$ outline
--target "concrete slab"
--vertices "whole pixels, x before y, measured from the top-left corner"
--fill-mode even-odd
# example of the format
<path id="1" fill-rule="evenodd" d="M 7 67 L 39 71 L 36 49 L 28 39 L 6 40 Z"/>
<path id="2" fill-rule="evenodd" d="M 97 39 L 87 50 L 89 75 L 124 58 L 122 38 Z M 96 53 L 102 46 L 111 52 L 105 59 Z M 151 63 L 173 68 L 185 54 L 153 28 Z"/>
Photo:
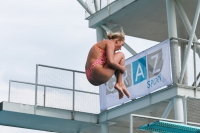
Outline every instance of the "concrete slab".
<path id="1" fill-rule="evenodd" d="M 88 18 L 89 22 L 89 27 L 91 28 L 95 28 L 100 25 L 103 24 L 109 23 L 120 24 L 123 28 L 125 32 L 126 35 L 137 37 L 145 39 L 152 40 L 160 42 L 167 39 L 168 37 L 167 15 L 166 10 L 166 1 L 164 0 L 156 0 L 152 1 L 148 0 L 127 0 L 127 2 L 122 1 L 124 0 L 119 0 L 113 4 L 108 7 L 101 10 L 94 15 Z M 180 0 L 191 23 L 192 25 L 198 1 L 198 0 Z M 178 37 L 181 38 L 188 39 L 189 37 L 184 25 L 177 10 L 176 9 L 177 23 Z M 197 27 L 196 33 L 197 37 L 200 36 L 200 22 L 198 22 Z"/>

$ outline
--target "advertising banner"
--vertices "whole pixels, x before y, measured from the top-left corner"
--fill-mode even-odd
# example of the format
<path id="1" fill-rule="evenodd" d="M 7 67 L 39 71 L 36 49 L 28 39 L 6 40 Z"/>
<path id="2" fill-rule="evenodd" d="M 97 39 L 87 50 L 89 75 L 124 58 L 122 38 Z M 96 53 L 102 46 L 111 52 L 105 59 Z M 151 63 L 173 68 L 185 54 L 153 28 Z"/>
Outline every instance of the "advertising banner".
<path id="1" fill-rule="evenodd" d="M 130 93 L 130 98 L 128 98 L 124 95 L 123 99 L 119 99 L 118 92 L 114 87 L 114 86 L 116 82 L 116 77 L 113 75 L 110 80 L 106 83 L 101 85 L 100 88 L 100 106 L 101 110 L 105 110 L 110 107 L 118 105 L 126 102 L 132 99 L 138 98 L 149 94 L 150 93 L 159 89 L 162 87 L 172 84 L 171 64 L 170 45 L 170 40 L 167 40 L 138 54 L 130 58 L 126 59 L 125 63 L 126 67 L 126 71 L 123 75 L 123 79 L 125 84 L 127 88 Z"/>

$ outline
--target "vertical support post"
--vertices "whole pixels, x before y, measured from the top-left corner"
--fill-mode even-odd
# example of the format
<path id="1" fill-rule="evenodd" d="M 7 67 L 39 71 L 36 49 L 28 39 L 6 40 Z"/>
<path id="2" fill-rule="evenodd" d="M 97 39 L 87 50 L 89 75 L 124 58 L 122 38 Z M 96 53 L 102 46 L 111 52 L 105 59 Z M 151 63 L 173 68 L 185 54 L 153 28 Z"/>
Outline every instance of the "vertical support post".
<path id="1" fill-rule="evenodd" d="M 129 124 L 130 128 L 130 133 L 133 133 L 133 118 L 131 113 L 130 118 L 130 126 Z"/>
<path id="2" fill-rule="evenodd" d="M 97 27 L 96 30 L 97 41 L 99 42 L 99 41 L 103 40 L 103 28 L 101 27 Z M 103 122 L 102 124 L 101 122 L 101 133 L 108 133 L 108 126 L 107 122 Z M 101 2 L 100 0 L 100 4 L 101 6 Z"/>
<path id="3" fill-rule="evenodd" d="M 102 5 L 102 0 L 100 0 L 100 10 Z"/>
<path id="4" fill-rule="evenodd" d="M 173 37 L 177 38 L 177 30 L 176 19 L 175 4 L 174 0 L 166 0 L 167 17 L 168 23 L 168 32 L 169 38 Z M 178 42 L 172 39 L 170 49 L 171 50 L 172 70 L 173 82 L 176 83 L 178 82 L 179 74 L 180 71 L 179 64 L 178 45 Z M 174 107 L 175 119 L 178 120 L 182 120 L 183 122 L 183 107 L 182 98 L 176 97 L 174 99 Z"/>
<path id="5" fill-rule="evenodd" d="M 103 41 L 103 29 L 102 26 L 101 26 L 100 26 L 96 28 L 96 32 L 97 42 L 101 41 L 102 39 Z M 104 27 L 103 25 L 104 28 L 108 28 L 106 27 Z M 101 2 L 100 1 L 100 3 L 101 3 Z M 100 100 L 100 99 L 99 98 L 99 100 Z"/>
<path id="6" fill-rule="evenodd" d="M 183 122 L 184 120 L 184 110 L 183 103 L 183 99 L 179 97 L 174 97 L 174 109 L 175 119 L 178 120 L 179 120 Z"/>
<path id="7" fill-rule="evenodd" d="M 193 24 L 192 26 L 192 30 L 190 32 L 190 36 L 187 48 L 185 53 L 184 58 L 183 64 L 181 68 L 181 72 L 179 80 L 179 83 L 182 83 L 184 73 L 185 73 L 186 66 L 188 59 L 191 47 L 192 42 L 194 37 L 195 32 L 198 20 L 200 11 L 200 0 L 198 0 L 198 3 L 196 11 L 194 18 Z"/>
<path id="8" fill-rule="evenodd" d="M 11 81 L 9 79 L 9 91 L 8 98 L 8 102 L 10 102 L 10 93 Z"/>
<path id="9" fill-rule="evenodd" d="M 95 11 L 98 11 L 99 9 L 98 0 L 94 0 Z"/>
<path id="10" fill-rule="evenodd" d="M 187 101 L 186 103 L 187 99 L 185 95 L 183 98 L 183 102 L 184 112 L 184 124 L 188 125 L 187 124 Z"/>
<path id="11" fill-rule="evenodd" d="M 188 43 L 184 42 L 181 42 L 180 48 L 181 54 L 181 65 L 183 65 L 184 56 L 186 49 L 186 44 Z M 187 68 L 186 66 L 185 74 L 184 75 L 182 84 L 188 85 L 188 77 Z"/>
<path id="12" fill-rule="evenodd" d="M 75 72 L 73 70 L 73 103 L 72 116 L 72 120 L 74 120 L 74 116 L 75 106 Z"/>
<path id="13" fill-rule="evenodd" d="M 44 86 L 44 108 L 46 105 L 46 101 L 45 103 L 46 99 L 46 86 Z"/>
<path id="14" fill-rule="evenodd" d="M 97 27 L 96 30 L 96 34 L 97 40 L 98 42 L 102 40 L 103 40 L 103 29 L 101 27 Z"/>
<path id="15" fill-rule="evenodd" d="M 101 123 L 101 133 L 109 133 L 108 130 L 108 123 L 106 121 L 105 123 Z"/>
<path id="16" fill-rule="evenodd" d="M 38 63 L 36 66 L 36 75 L 35 79 L 36 77 L 35 81 L 36 79 L 35 84 L 35 101 L 34 110 L 34 114 L 36 114 L 37 100 L 37 92 L 38 78 Z"/>
<path id="17" fill-rule="evenodd" d="M 167 15 L 168 25 L 168 33 L 169 37 L 177 37 L 177 29 L 176 20 L 175 5 L 174 0 L 166 0 Z"/>
<path id="18" fill-rule="evenodd" d="M 166 0 L 167 13 L 168 27 L 168 34 L 169 38 L 173 37 L 177 38 L 177 31 L 176 18 L 175 9 L 174 0 Z M 173 81 L 175 83 L 179 82 L 178 81 L 180 69 L 179 58 L 178 45 L 178 41 L 176 40 L 171 40 L 170 45 L 171 43 L 170 47 L 171 55 L 172 73 Z"/>
<path id="19" fill-rule="evenodd" d="M 195 86 L 194 94 L 195 98 L 197 94 L 197 80 L 196 67 L 196 45 L 198 44 L 194 43 L 193 55 L 194 69 L 194 88 Z"/>

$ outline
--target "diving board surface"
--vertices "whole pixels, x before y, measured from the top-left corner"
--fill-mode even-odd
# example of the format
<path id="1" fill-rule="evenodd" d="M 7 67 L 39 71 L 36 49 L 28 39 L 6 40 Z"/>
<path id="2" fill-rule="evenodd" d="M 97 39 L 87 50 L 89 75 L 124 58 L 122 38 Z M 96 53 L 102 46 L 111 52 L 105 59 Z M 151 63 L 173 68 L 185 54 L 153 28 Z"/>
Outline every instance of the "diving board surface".
<path id="1" fill-rule="evenodd" d="M 157 122 L 150 123 L 139 127 L 138 129 L 144 131 L 152 132 L 167 133 L 200 133 L 200 127 L 193 126 L 181 124 L 172 122 L 162 121 L 155 121 Z"/>

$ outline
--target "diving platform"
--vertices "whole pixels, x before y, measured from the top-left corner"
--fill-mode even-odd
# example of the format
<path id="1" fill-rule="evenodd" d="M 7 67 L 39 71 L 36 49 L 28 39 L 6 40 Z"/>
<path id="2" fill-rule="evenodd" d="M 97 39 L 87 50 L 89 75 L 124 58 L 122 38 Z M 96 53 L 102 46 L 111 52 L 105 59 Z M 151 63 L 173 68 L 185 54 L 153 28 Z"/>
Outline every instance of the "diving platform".
<path id="1" fill-rule="evenodd" d="M 72 111 L 68 110 L 64 110 L 52 108 L 42 107 L 37 107 L 37 112 L 38 113 L 34 114 L 34 106 L 17 103 L 6 102 L 2 102 L 1 104 L 0 102 L 0 125 L 10 126 L 15 127 L 30 129 L 45 131 L 54 132 L 65 133 L 78 132 L 81 130 L 87 129 L 91 127 L 98 127 L 97 124 L 98 119 L 97 115 L 88 113 L 77 112 L 73 112 L 74 118 L 72 121 Z"/>
<path id="2" fill-rule="evenodd" d="M 154 0 L 153 2 L 148 0 L 117 0 L 111 3 L 100 10 L 96 11 L 91 7 L 94 13 L 87 16 L 86 19 L 89 20 L 89 27 L 94 29 L 102 24 L 108 26 L 111 30 L 115 24 L 120 24 L 127 35 L 140 38 L 161 42 L 167 38 L 168 38 L 168 28 L 167 21 L 168 23 L 167 14 L 166 0 Z M 186 20 L 185 17 L 187 17 L 187 20 L 192 24 L 194 17 L 195 12 L 198 4 L 198 0 L 175 0 L 176 5 L 176 18 L 178 37 L 188 39 L 188 32 L 185 27 L 185 22 L 181 19 Z M 196 36 L 200 36 L 200 30 L 196 30 Z M 196 29 L 200 29 L 200 25 L 198 24 Z M 89 6 L 93 3 L 88 3 Z"/>
<path id="3" fill-rule="evenodd" d="M 97 133 L 101 133 L 102 129 L 101 125 L 103 123 L 107 124 L 109 129 L 109 133 L 129 133 L 130 127 L 130 115 L 135 114 L 148 116 L 159 117 L 161 118 L 166 109 L 169 105 L 171 101 L 174 97 L 181 97 L 186 96 L 187 114 L 187 119 L 194 123 L 200 123 L 200 118 L 198 114 L 200 109 L 200 99 L 189 97 L 194 97 L 195 91 L 194 87 L 189 86 L 177 85 L 173 85 L 148 95 L 128 102 L 121 105 L 101 112 L 96 114 L 94 113 L 88 113 L 81 111 L 76 111 L 56 108 L 40 106 L 37 106 L 35 112 L 35 106 L 26 104 L 9 102 L 2 102 L 0 105 L 0 125 L 10 126 L 15 127 L 38 130 L 44 131 L 64 133 L 94 133 L 94 131 Z M 166 118 L 170 119 L 174 119 L 174 109 L 172 105 L 170 110 L 168 110 L 168 114 Z M 200 91 L 197 89 L 196 97 L 200 97 Z"/>

